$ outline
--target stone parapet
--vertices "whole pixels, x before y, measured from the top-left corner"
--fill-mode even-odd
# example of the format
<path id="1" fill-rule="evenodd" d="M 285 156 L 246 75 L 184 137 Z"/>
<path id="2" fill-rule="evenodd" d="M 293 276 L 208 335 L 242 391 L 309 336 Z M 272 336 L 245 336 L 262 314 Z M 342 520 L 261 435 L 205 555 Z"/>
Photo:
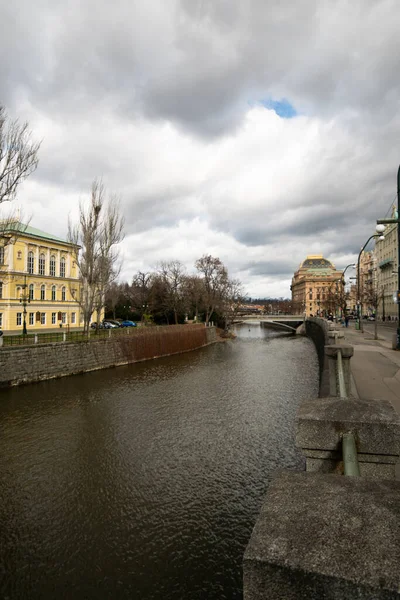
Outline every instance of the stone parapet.
<path id="1" fill-rule="evenodd" d="M 326 598 L 333 600 L 398 600 L 400 596 L 400 572 L 397 559 L 400 555 L 400 537 L 398 533 L 398 525 L 400 517 L 400 483 L 395 481 L 373 481 L 361 478 L 338 477 L 331 475 L 315 475 L 307 473 L 283 472 L 277 475 L 269 487 L 265 501 L 244 556 L 244 600 L 319 600 Z"/>
<path id="2" fill-rule="evenodd" d="M 340 399 L 332 397 L 303 402 L 299 409 L 296 439 L 296 444 L 302 451 L 306 458 L 306 470 L 323 473 L 332 472 L 343 473 L 342 450 L 342 434 L 350 432 L 355 434 L 361 476 L 386 479 L 395 477 L 395 464 L 399 461 L 400 449 L 400 420 L 398 415 L 391 404 L 385 400 Z"/>

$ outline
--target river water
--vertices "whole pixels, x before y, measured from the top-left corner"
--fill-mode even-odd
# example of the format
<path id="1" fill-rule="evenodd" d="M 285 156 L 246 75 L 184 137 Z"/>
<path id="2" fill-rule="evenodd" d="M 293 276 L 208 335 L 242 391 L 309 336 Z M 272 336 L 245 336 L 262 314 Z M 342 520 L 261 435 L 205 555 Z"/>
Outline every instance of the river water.
<path id="1" fill-rule="evenodd" d="M 318 368 L 313 343 L 304 338 L 283 337 L 253 324 L 237 327 L 238 339 L 182 355 L 0 391 L 0 597 L 8 599 L 79 599 L 127 598 L 143 600 L 234 600 L 242 598 L 242 558 L 271 476 L 277 468 L 302 468 L 302 459 L 294 446 L 294 422 L 298 404 L 304 399 L 318 395 Z"/>

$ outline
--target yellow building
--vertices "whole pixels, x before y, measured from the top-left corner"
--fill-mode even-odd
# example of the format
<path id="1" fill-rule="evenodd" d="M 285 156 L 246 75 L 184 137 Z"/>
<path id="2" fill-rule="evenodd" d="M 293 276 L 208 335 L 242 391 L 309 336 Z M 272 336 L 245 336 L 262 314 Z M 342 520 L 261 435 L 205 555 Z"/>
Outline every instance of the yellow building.
<path id="1" fill-rule="evenodd" d="M 343 289 L 343 272 L 337 270 L 333 264 L 321 255 L 309 255 L 301 264 L 299 268 L 294 274 L 291 287 L 292 293 L 292 305 L 295 312 L 304 313 L 308 316 L 323 316 L 330 312 L 334 314 L 341 311 L 342 301 L 344 296 Z"/>
<path id="2" fill-rule="evenodd" d="M 16 222 L 3 226 L 0 239 L 0 328 L 4 331 L 23 331 L 24 319 L 28 332 L 36 332 L 63 327 L 78 327 L 81 323 L 79 305 L 76 300 L 79 296 L 79 274 L 74 258 L 77 248 L 73 245 L 51 234 L 46 233 L 30 226 L 29 227 Z"/>

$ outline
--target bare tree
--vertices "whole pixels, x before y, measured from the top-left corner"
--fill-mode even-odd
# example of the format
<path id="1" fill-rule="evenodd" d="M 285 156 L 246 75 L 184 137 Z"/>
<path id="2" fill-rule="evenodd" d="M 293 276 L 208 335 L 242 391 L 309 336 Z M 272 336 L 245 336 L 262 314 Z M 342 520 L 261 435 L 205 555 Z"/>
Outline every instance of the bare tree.
<path id="1" fill-rule="evenodd" d="M 79 209 L 80 213 L 79 224 L 74 226 L 69 221 L 68 240 L 76 247 L 75 258 L 80 276 L 80 293 L 74 296 L 80 306 L 84 317 L 84 331 L 88 331 L 90 322 L 93 312 L 97 309 L 97 317 L 99 321 L 101 309 L 103 308 L 108 287 L 115 279 L 119 272 L 117 244 L 123 239 L 123 220 L 119 213 L 119 207 L 115 196 L 111 196 L 107 204 L 106 202 L 104 185 L 101 181 L 95 180 L 92 185 L 90 206 L 86 208 L 81 202 Z"/>
<path id="2" fill-rule="evenodd" d="M 225 295 L 223 301 L 223 314 L 225 325 L 225 331 L 227 332 L 233 323 L 246 297 L 242 283 L 237 279 L 228 279 L 225 291 Z"/>
<path id="3" fill-rule="evenodd" d="M 185 277 L 183 284 L 183 292 L 185 311 L 193 315 L 195 321 L 198 320 L 200 308 L 204 302 L 204 284 L 202 279 L 197 275 L 189 275 Z"/>
<path id="4" fill-rule="evenodd" d="M 164 301 L 166 309 L 174 314 L 174 318 L 175 324 L 178 324 L 178 313 L 182 311 L 184 307 L 184 294 L 183 294 L 185 275 L 185 267 L 180 261 L 174 260 L 176 261 L 162 262 L 158 268 L 159 274 L 164 282 L 165 290 L 165 294 Z"/>
<path id="5" fill-rule="evenodd" d="M 113 315 L 113 319 L 116 319 L 116 308 L 121 296 L 121 285 L 114 281 L 110 284 L 106 293 L 105 299 L 105 303 L 107 310 L 112 311 Z"/>
<path id="6" fill-rule="evenodd" d="M 36 170 L 38 163 L 38 152 L 42 142 L 36 142 L 32 139 L 32 135 L 27 122 L 22 123 L 17 120 L 11 120 L 7 114 L 4 107 L 0 105 L 0 204 L 7 201 L 11 201 L 15 198 L 19 184 L 33 172 Z"/>
<path id="7" fill-rule="evenodd" d="M 139 271 L 134 275 L 130 289 L 132 304 L 141 315 L 141 322 L 145 323 L 145 314 L 147 314 L 151 305 L 151 301 L 153 289 L 154 277 L 153 273 Z"/>
<path id="8" fill-rule="evenodd" d="M 197 270 L 202 276 L 204 287 L 205 322 L 208 325 L 211 316 L 215 309 L 221 306 L 226 294 L 228 283 L 228 275 L 227 270 L 219 258 L 213 257 L 210 255 L 203 255 L 195 264 Z"/>

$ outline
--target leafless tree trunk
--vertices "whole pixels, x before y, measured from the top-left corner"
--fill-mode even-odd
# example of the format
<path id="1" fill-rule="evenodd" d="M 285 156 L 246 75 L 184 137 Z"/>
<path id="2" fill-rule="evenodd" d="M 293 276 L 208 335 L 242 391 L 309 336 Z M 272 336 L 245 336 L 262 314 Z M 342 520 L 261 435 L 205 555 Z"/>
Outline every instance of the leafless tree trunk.
<path id="1" fill-rule="evenodd" d="M 170 262 L 162 262 L 159 267 L 158 271 L 164 283 L 166 291 L 166 296 L 165 300 L 166 306 L 169 311 L 173 312 L 175 324 L 178 324 L 178 314 L 183 307 L 183 287 L 185 276 L 185 266 L 179 261 L 172 261 Z"/>
<path id="2" fill-rule="evenodd" d="M 119 214 L 119 207 L 115 196 L 111 196 L 107 205 L 105 197 L 105 188 L 101 181 L 95 180 L 92 185 L 91 200 L 88 209 L 81 202 L 79 224 L 74 226 L 69 222 L 68 239 L 76 248 L 75 258 L 80 276 L 80 292 L 75 298 L 82 310 L 84 319 L 84 331 L 88 332 L 92 314 L 97 308 L 98 318 L 105 301 L 105 295 L 109 286 L 115 279 L 119 272 L 118 262 L 118 250 L 115 246 L 123 239 L 123 221 Z"/>
<path id="3" fill-rule="evenodd" d="M 142 325 L 144 323 L 145 315 L 149 309 L 151 299 L 153 283 L 154 283 L 154 274 L 140 271 L 134 275 L 130 289 L 133 306 L 140 312 Z"/>
<path id="4" fill-rule="evenodd" d="M 221 303 L 224 297 L 228 282 L 228 275 L 225 267 L 219 258 L 213 257 L 210 255 L 203 255 L 195 264 L 196 268 L 201 275 L 204 283 L 205 317 L 206 326 L 208 324 L 211 316 L 214 311 Z"/>

